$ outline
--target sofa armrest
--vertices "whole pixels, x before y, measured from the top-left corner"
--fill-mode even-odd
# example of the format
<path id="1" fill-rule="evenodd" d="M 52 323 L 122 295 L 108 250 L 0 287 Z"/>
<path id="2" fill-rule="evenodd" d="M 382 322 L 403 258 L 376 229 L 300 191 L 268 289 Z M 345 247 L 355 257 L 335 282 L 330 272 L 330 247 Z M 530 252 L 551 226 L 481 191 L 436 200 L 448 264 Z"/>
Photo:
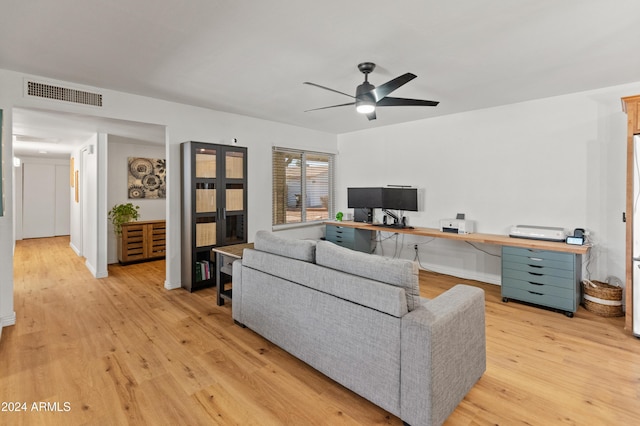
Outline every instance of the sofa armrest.
<path id="1" fill-rule="evenodd" d="M 233 287 L 232 300 L 232 314 L 233 320 L 241 325 L 244 324 L 242 318 L 242 259 L 236 259 L 232 264 L 232 283 Z"/>
<path id="2" fill-rule="evenodd" d="M 425 425 L 440 425 L 445 421 L 486 370 L 486 342 L 485 335 L 484 290 L 475 287 L 459 284 L 436 298 L 425 302 L 422 307 L 406 314 L 402 319 L 401 340 L 401 419 L 412 426 Z"/>

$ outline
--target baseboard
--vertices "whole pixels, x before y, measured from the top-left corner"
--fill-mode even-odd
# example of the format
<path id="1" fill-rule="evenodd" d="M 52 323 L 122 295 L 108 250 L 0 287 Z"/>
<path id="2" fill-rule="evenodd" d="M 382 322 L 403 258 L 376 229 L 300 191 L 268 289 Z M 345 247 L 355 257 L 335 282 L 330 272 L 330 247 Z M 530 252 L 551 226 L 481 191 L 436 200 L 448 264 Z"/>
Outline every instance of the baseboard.
<path id="1" fill-rule="evenodd" d="M 70 241 L 70 244 L 69 244 L 71 248 L 75 253 L 77 256 L 81 256 L 79 249 L 72 243 Z"/>
<path id="2" fill-rule="evenodd" d="M 179 283 L 178 285 L 172 284 L 165 280 L 164 284 L 164 288 L 167 290 L 172 290 L 176 289 L 181 288 L 181 285 Z"/>
<path id="3" fill-rule="evenodd" d="M 15 325 L 16 321 L 16 314 L 17 313 L 13 312 L 9 315 L 5 315 L 7 316 L 0 317 L 0 339 L 1 337 L 2 329 L 5 327 Z"/>
<path id="4" fill-rule="evenodd" d="M 85 265 L 92 275 L 97 278 L 97 275 L 96 277 L 97 272 L 95 268 L 93 266 L 89 261 L 90 260 L 86 260 L 85 263 Z"/>
<path id="5" fill-rule="evenodd" d="M 16 321 L 16 316 L 15 312 L 13 312 L 9 315 L 5 315 L 7 316 L 0 317 L 0 341 L 2 337 L 2 331 L 4 327 L 15 325 Z"/>

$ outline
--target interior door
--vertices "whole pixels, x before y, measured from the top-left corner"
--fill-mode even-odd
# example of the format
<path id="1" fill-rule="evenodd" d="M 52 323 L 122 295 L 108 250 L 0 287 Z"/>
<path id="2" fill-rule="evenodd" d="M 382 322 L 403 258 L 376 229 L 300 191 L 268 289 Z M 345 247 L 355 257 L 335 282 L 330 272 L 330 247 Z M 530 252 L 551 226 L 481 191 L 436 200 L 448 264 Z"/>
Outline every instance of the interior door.
<path id="1" fill-rule="evenodd" d="M 50 237 L 55 235 L 55 206 L 56 202 L 55 195 L 56 190 L 55 181 L 55 165 L 51 164 L 23 163 L 23 238 L 33 238 Z"/>

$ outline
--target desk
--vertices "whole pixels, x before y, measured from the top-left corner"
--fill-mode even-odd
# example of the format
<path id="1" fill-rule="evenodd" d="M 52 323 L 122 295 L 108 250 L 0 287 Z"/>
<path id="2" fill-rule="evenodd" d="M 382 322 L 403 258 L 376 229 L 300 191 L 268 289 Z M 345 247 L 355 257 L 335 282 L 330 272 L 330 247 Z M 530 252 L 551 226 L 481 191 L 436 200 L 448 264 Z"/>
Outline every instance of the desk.
<path id="1" fill-rule="evenodd" d="M 443 232 L 438 229 L 418 227 L 414 228 L 399 228 L 352 222 L 326 222 L 327 228 L 354 228 L 358 230 L 374 232 L 387 232 L 433 238 L 440 238 L 467 242 L 498 245 L 502 247 L 501 265 L 501 290 L 503 301 L 516 300 L 562 311 L 571 318 L 581 302 L 581 291 L 582 255 L 588 253 L 590 246 L 569 245 L 564 242 L 545 241 L 510 237 L 505 235 L 476 233 L 468 234 L 458 234 Z M 327 232 L 327 240 L 336 239 Z M 336 243 L 344 245 L 340 240 Z"/>
<path id="2" fill-rule="evenodd" d="M 325 223 L 328 225 L 347 227 L 372 231 L 388 232 L 392 233 L 407 234 L 424 237 L 440 238 L 471 242 L 472 243 L 480 243 L 514 247 L 518 247 L 539 250 L 555 251 L 576 254 L 586 254 L 590 247 L 585 245 L 580 246 L 576 245 L 570 245 L 563 242 L 557 242 L 517 238 L 510 237 L 507 235 L 474 233 L 468 234 L 458 234 L 443 232 L 438 229 L 432 228 L 417 227 L 413 228 L 399 228 L 380 226 L 370 224 L 347 221 L 334 221 Z"/>
<path id="3" fill-rule="evenodd" d="M 212 250 L 216 255 L 216 297 L 217 305 L 220 306 L 224 305 L 224 300 L 232 300 L 232 289 L 225 289 L 225 283 L 223 280 L 222 273 L 232 278 L 232 263 L 237 259 L 241 259 L 245 248 L 250 249 L 255 248 L 253 243 L 248 243 L 244 244 L 237 244 L 212 248 Z"/>

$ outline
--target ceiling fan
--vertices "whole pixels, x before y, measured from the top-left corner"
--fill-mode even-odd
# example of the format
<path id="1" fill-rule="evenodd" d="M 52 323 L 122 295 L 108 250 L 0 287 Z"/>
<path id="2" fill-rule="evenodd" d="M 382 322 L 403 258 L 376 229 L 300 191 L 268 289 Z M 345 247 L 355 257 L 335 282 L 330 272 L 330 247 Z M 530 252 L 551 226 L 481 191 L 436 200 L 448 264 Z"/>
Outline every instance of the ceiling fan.
<path id="1" fill-rule="evenodd" d="M 403 85 L 417 77 L 417 76 L 411 73 L 407 73 L 393 79 L 377 87 L 368 82 L 368 74 L 374 70 L 376 65 L 371 62 L 363 62 L 358 65 L 358 69 L 365 75 L 365 81 L 357 87 L 355 96 L 336 90 L 310 82 L 303 83 L 347 96 L 354 99 L 354 102 L 306 110 L 306 112 L 351 105 L 355 105 L 357 112 L 365 114 L 370 121 L 376 119 L 376 107 L 381 106 L 436 106 L 440 103 L 436 101 L 413 99 L 389 97 L 388 95 Z"/>

